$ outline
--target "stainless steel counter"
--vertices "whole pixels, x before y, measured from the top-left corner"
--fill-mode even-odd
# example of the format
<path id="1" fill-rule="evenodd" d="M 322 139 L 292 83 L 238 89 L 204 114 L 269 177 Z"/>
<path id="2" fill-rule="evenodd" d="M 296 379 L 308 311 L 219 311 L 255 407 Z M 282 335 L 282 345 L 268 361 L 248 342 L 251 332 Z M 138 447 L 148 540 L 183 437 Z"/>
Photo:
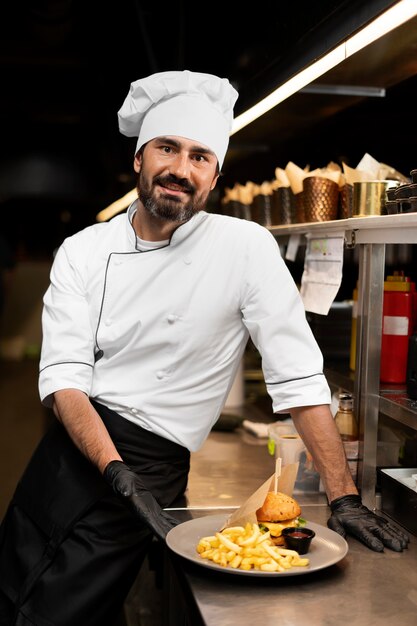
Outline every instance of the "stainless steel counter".
<path id="1" fill-rule="evenodd" d="M 303 626 L 330 626 L 346 623 L 356 626 L 381 626 L 399 623 L 403 626 L 415 626 L 417 622 L 417 538 L 411 535 L 410 547 L 401 554 L 387 550 L 383 553 L 372 552 L 353 538 L 348 538 L 349 552 L 339 563 L 319 571 L 291 577 L 255 578 L 211 571 L 170 553 L 168 560 L 170 590 L 167 595 L 167 621 L 169 625 L 185 624 L 193 626 L 253 626 L 260 625 Z M 187 497 L 188 512 L 176 512 L 181 519 L 229 511 L 243 502 L 274 470 L 274 460 L 267 452 L 266 443 L 239 429 L 232 433 L 212 432 L 203 448 L 192 456 L 192 466 Z M 325 526 L 330 513 L 324 494 L 298 494 L 297 498 L 301 505 L 303 517 Z"/>

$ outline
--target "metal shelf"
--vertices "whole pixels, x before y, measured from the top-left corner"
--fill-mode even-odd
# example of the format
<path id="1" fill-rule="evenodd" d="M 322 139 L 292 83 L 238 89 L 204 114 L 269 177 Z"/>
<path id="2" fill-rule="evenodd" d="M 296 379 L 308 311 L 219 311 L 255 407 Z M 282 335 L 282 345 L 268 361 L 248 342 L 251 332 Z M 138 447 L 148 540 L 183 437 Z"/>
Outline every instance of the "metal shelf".
<path id="1" fill-rule="evenodd" d="M 387 389 L 381 389 L 379 399 L 379 408 L 380 412 L 394 420 L 414 430 L 417 430 L 417 400 L 410 399 L 403 388 L 397 390 Z M 334 364 L 331 364 L 324 368 L 325 375 L 330 385 L 341 388 L 350 393 L 354 393 L 354 388 L 355 374 L 351 371 Z"/>
<path id="2" fill-rule="evenodd" d="M 417 401 L 409 398 L 405 392 L 400 392 L 382 391 L 379 402 L 379 408 L 381 413 L 402 424 L 417 431 Z"/>
<path id="3" fill-rule="evenodd" d="M 415 244 L 417 240 L 417 213 L 402 213 L 404 214 L 374 216 L 354 217 L 345 219 L 322 222 L 314 222 L 286 225 L 273 225 L 269 227 L 270 232 L 275 236 L 311 233 L 317 235 L 323 234 L 323 236 L 337 232 L 344 232 L 346 240 L 351 244 L 380 243 L 410 243 Z"/>
<path id="4" fill-rule="evenodd" d="M 354 393 L 361 436 L 360 452 L 361 456 L 358 469 L 358 484 L 364 504 L 374 509 L 376 494 L 376 474 L 378 443 L 378 417 L 383 414 L 407 427 L 417 430 L 417 402 L 410 400 L 402 389 L 382 389 L 379 381 L 381 340 L 382 336 L 382 310 L 386 244 L 392 243 L 417 244 L 417 213 L 395 215 L 356 217 L 343 220 L 276 226 L 268 228 L 274 236 L 287 238 L 293 235 L 307 234 L 323 237 L 340 233 L 350 247 L 359 246 L 359 282 L 361 286 L 358 303 L 356 361 L 356 374 L 328 363 L 325 370 L 329 382 Z"/>

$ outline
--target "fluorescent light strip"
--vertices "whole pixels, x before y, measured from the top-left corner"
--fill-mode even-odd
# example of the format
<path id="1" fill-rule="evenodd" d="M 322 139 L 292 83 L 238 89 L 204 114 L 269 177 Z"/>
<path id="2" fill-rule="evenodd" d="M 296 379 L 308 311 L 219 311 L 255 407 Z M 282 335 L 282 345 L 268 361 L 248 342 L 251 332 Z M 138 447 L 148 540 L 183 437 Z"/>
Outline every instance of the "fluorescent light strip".
<path id="1" fill-rule="evenodd" d="M 346 57 L 350 57 L 357 52 L 378 39 L 385 34 L 391 31 L 417 15 L 417 4 L 416 0 L 401 0 L 387 10 L 365 27 L 349 38 L 346 42 Z"/>
<path id="2" fill-rule="evenodd" d="M 292 95 L 334 67 L 345 59 L 345 46 L 342 44 L 317 61 L 300 72 L 286 82 L 265 98 L 249 109 L 234 119 L 232 127 L 231 135 L 237 132 L 273 108 L 278 104 Z"/>
<path id="3" fill-rule="evenodd" d="M 388 9 L 357 33 L 328 53 L 301 71 L 255 105 L 234 119 L 230 135 L 234 134 L 273 108 L 278 104 L 321 76 L 344 60 L 407 21 L 417 15 L 417 0 L 401 0 Z"/>
<path id="4" fill-rule="evenodd" d="M 357 33 L 291 78 L 261 101 L 234 119 L 230 135 L 234 134 L 267 112 L 292 95 L 324 74 L 344 60 L 417 15 L 417 0 L 399 0 L 396 4 L 385 11 Z M 135 189 L 130 192 L 101 211 L 95 218 L 99 221 L 105 221 L 126 208 L 138 196 Z"/>
<path id="5" fill-rule="evenodd" d="M 102 222 L 107 220 L 122 211 L 130 205 L 133 201 L 137 199 L 137 192 L 136 188 L 135 188 L 120 198 L 98 213 L 96 216 L 97 221 Z"/>

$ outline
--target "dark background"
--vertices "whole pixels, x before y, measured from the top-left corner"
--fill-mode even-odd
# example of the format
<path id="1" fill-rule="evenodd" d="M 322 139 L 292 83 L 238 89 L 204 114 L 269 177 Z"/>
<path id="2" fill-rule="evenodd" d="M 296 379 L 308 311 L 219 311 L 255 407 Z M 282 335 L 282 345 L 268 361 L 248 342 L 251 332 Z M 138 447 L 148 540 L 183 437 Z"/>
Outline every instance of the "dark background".
<path id="1" fill-rule="evenodd" d="M 239 114 L 264 94 L 298 61 L 314 46 L 328 46 L 330 36 L 336 39 L 349 29 L 353 15 L 356 25 L 393 3 L 384 1 L 324 0 L 317 2 L 257 2 L 247 9 L 234 2 L 201 4 L 185 1 L 165 2 L 74 0 L 27 0 L 3 5 L 0 23 L 0 59 L 2 96 L 0 102 L 0 187 L 1 231 L 19 258 L 48 258 L 64 237 L 95 221 L 95 214 L 134 186 L 132 163 L 135 142 L 118 134 L 117 114 L 132 81 L 157 71 L 188 69 L 227 76 L 240 93 L 235 112 Z M 276 166 L 284 167 L 290 159 L 301 166 L 322 167 L 330 160 L 349 163 L 354 168 L 365 151 L 407 174 L 417 164 L 410 129 L 413 125 L 415 76 L 387 90 L 386 99 L 353 101 L 341 111 L 328 105 L 321 119 L 309 118 L 309 108 L 302 108 L 305 123 L 288 123 L 284 134 L 285 118 L 280 118 L 280 129 L 274 130 L 273 122 L 255 138 L 239 133 L 232 137 L 218 193 L 237 182 L 272 180 Z"/>

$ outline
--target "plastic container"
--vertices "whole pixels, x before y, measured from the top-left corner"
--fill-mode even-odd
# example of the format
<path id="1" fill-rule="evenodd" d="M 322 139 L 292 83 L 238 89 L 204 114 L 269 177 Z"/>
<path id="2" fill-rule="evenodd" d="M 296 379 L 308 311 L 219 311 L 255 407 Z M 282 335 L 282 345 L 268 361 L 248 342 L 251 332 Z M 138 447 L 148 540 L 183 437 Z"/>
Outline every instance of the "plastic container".
<path id="1" fill-rule="evenodd" d="M 406 183 L 408 184 L 403 184 L 397 187 L 395 191 L 395 199 L 401 199 L 408 198 L 412 195 L 412 184 Z"/>
<path id="2" fill-rule="evenodd" d="M 413 213 L 413 212 L 417 212 L 417 196 L 413 196 L 407 199 L 407 210 L 403 210 L 402 212 Z"/>
<path id="3" fill-rule="evenodd" d="M 387 215 L 396 214 L 400 212 L 399 209 L 402 206 L 395 200 L 387 200 L 385 204 L 385 212 Z"/>
<path id="4" fill-rule="evenodd" d="M 280 455 L 280 437 L 283 435 L 297 435 L 297 432 L 293 423 L 292 420 L 284 420 L 282 421 L 274 422 L 268 426 L 268 450 L 270 454 L 276 458 Z"/>
<path id="5" fill-rule="evenodd" d="M 312 458 L 295 428 L 292 420 L 285 420 L 280 422 L 276 422 L 268 426 L 268 453 L 276 458 L 281 457 L 284 466 L 289 463 L 298 462 L 299 466 L 295 484 L 294 493 L 316 493 L 324 491 L 324 487 L 321 483 L 320 476 L 315 467 Z"/>
<path id="6" fill-rule="evenodd" d="M 396 189 L 397 188 L 393 187 L 386 190 L 387 201 L 395 201 L 396 197 Z"/>
<path id="7" fill-rule="evenodd" d="M 288 549 L 294 550 L 300 555 L 308 553 L 310 548 L 311 542 L 315 536 L 315 531 L 309 528 L 303 527 L 287 527 L 282 530 L 282 534 L 285 544 Z"/>

